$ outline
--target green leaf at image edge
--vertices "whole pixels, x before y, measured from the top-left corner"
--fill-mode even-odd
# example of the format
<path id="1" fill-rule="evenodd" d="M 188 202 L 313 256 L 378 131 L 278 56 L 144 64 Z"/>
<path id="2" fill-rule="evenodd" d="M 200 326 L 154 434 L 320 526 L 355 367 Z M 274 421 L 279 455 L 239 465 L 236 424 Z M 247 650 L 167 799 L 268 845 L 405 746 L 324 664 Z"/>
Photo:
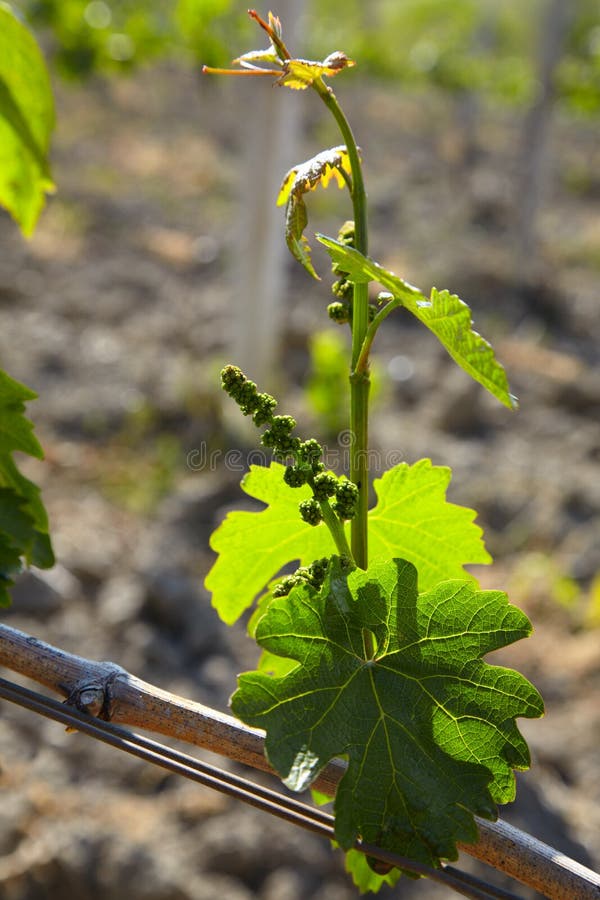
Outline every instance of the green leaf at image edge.
<path id="1" fill-rule="evenodd" d="M 33 424 L 23 416 L 26 403 L 37 398 L 37 394 L 23 384 L 13 379 L 5 372 L 0 369 L 0 411 L 3 415 L 0 419 L 0 453 L 20 451 L 38 459 L 43 459 L 43 451 L 33 432 Z"/>
<path id="2" fill-rule="evenodd" d="M 54 189 L 47 158 L 50 137 L 54 124 L 54 105 L 49 79 L 43 58 L 35 40 L 28 30 L 12 13 L 6 4 L 0 3 L 0 204 L 5 207 L 17 222 L 26 236 L 31 236 L 43 205 L 46 193 Z"/>
<path id="3" fill-rule="evenodd" d="M 32 564 L 42 568 L 48 568 L 54 565 L 54 557 L 48 530 L 48 518 L 42 502 L 39 489 L 19 471 L 12 457 L 13 452 L 20 451 L 39 459 L 43 458 L 42 449 L 33 432 L 33 426 L 25 416 L 25 403 L 37 397 L 35 393 L 0 370 L 0 606 L 7 606 L 10 601 L 8 590 L 24 564 Z"/>
<path id="4" fill-rule="evenodd" d="M 325 246 L 333 261 L 339 264 L 352 281 L 365 283 L 375 280 L 388 290 L 399 303 L 409 311 L 434 334 L 459 366 L 508 408 L 513 409 L 518 405 L 516 399 L 510 392 L 505 370 L 497 360 L 491 345 L 472 328 L 471 309 L 458 296 L 433 288 L 428 299 L 421 291 L 355 249 L 323 235 L 317 235 L 318 240 Z"/>
<path id="5" fill-rule="evenodd" d="M 307 585 L 295 588 L 286 598 L 274 600 L 257 626 L 256 641 L 270 652 L 299 663 L 287 676 L 273 678 L 256 671 L 241 675 L 231 710 L 246 724 L 266 730 L 266 756 L 289 788 L 299 791 L 308 787 L 331 758 L 345 757 L 349 766 L 339 785 L 335 801 L 335 838 L 344 849 L 350 849 L 358 837 L 430 866 L 457 856 L 456 842 L 474 842 L 478 835 L 473 815 L 496 818 L 496 804 L 513 800 L 515 789 L 513 769 L 526 769 L 530 762 L 528 748 L 514 721 L 517 716 L 536 717 L 543 714 L 543 703 L 536 689 L 519 673 L 482 662 L 483 655 L 531 634 L 530 622 L 500 591 L 477 591 L 466 581 L 446 581 L 419 595 L 416 570 L 409 562 L 396 559 L 375 563 L 366 571 L 356 570 L 347 575 L 336 559 L 320 594 Z M 368 631 L 376 650 L 370 658 L 363 641 Z"/>
<path id="6" fill-rule="evenodd" d="M 298 514 L 298 503 L 312 495 L 308 485 L 295 489 L 289 488 L 283 481 L 284 466 L 274 462 L 268 467 L 252 465 L 240 484 L 245 494 L 267 505 L 262 511 L 231 511 L 211 536 L 210 546 L 219 555 L 205 579 L 205 586 L 212 594 L 212 602 L 222 620 L 230 624 L 239 618 L 284 566 L 297 561 L 299 565 L 309 565 L 316 559 L 335 554 L 335 545 L 324 523 L 312 527 L 303 522 Z M 483 544 L 481 528 L 474 523 L 476 514 L 473 510 L 450 503 L 445 498 L 451 475 L 450 468 L 433 466 L 430 460 L 424 459 L 412 465 L 401 463 L 373 482 L 378 501 L 369 514 L 369 542 L 371 559 L 400 556 L 414 563 L 419 568 L 419 589 L 426 589 L 444 578 L 467 577 L 462 566 L 469 564 L 485 564 L 492 561 Z"/>

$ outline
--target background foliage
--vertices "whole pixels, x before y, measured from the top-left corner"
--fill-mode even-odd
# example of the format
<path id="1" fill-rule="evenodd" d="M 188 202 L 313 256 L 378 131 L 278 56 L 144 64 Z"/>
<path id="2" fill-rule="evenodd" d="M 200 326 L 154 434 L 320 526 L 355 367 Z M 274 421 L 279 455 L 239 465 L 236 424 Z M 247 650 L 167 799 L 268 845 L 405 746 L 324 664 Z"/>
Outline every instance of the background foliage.
<path id="1" fill-rule="evenodd" d="M 335 46 L 343 48 L 374 76 L 455 93 L 476 91 L 496 101 L 520 104 L 531 102 L 536 90 L 536 56 L 539 40 L 539 22 L 548 4 L 541 0 L 530 0 L 526 16 L 519 0 L 403 0 L 375 0 L 367 5 L 356 0 L 329 0 L 325 3 L 309 3 L 304 32 L 311 35 L 311 52 L 322 58 Z M 148 0 L 123 0 L 119 3 L 100 0 L 21 0 L 17 5 L 35 27 L 48 29 L 52 37 L 52 55 L 62 73 L 80 79 L 97 72 L 128 70 L 162 56 L 180 57 L 183 47 L 196 59 L 210 65 L 224 64 L 229 59 L 231 46 L 243 46 L 251 30 L 245 8 L 232 0 L 168 0 L 164 4 Z M 561 99 L 572 109 L 591 115 L 600 109 L 600 14 L 596 0 L 574 0 L 557 82 Z"/>

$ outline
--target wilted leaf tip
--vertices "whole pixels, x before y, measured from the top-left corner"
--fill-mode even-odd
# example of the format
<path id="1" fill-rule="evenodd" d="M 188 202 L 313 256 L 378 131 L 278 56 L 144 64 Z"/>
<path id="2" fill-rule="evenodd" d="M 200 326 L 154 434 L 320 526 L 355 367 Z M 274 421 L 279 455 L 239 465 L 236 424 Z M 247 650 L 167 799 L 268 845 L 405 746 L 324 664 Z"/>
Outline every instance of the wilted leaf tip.
<path id="1" fill-rule="evenodd" d="M 302 194 L 314 189 L 320 184 L 326 188 L 333 176 L 341 189 L 346 183 L 345 172 L 349 177 L 351 170 L 348 153 L 345 146 L 341 145 L 321 152 L 305 162 L 292 167 L 285 175 L 277 198 L 277 205 L 282 205 L 288 201 L 290 196 L 298 197 Z"/>

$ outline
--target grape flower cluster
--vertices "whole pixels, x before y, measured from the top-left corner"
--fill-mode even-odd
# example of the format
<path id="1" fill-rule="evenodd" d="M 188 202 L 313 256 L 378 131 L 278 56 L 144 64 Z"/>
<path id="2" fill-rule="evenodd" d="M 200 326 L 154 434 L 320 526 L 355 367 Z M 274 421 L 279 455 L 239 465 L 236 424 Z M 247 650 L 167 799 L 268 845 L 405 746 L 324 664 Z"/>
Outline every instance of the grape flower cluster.
<path id="1" fill-rule="evenodd" d="M 273 589 L 272 594 L 273 598 L 287 596 L 293 588 L 299 585 L 307 584 L 319 591 L 324 581 L 330 561 L 326 556 L 313 562 L 310 566 L 300 567 L 292 574 L 284 577 Z"/>
<path id="2" fill-rule="evenodd" d="M 345 478 L 326 471 L 322 460 L 324 448 L 314 439 L 302 440 L 292 434 L 297 424 L 294 418 L 288 415 L 273 415 L 277 402 L 271 395 L 259 392 L 255 383 L 249 380 L 238 367 L 229 364 L 220 372 L 223 389 L 238 405 L 244 415 L 251 415 L 254 423 L 257 427 L 268 425 L 261 437 L 261 443 L 272 451 L 275 459 L 287 463 L 284 473 L 284 480 L 289 487 L 298 488 L 306 484 L 310 486 L 313 496 L 299 502 L 299 512 L 304 521 L 313 526 L 322 521 L 324 505 L 328 504 L 341 521 L 351 519 L 355 515 L 358 496 L 358 489 L 354 483 Z"/>

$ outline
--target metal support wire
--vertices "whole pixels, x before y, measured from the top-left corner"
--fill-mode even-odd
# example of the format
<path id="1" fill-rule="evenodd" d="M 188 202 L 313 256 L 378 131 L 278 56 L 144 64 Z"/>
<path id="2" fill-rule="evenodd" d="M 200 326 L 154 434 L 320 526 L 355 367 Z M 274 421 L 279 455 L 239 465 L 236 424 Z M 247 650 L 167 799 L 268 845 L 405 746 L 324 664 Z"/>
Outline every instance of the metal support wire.
<path id="1" fill-rule="evenodd" d="M 64 704 L 16 684 L 0 678 L 0 697 L 135 756 L 276 816 L 331 840 L 335 840 L 333 816 L 302 802 L 256 784 L 240 776 L 220 769 L 159 743 L 85 714 Z M 358 840 L 355 849 L 389 865 L 438 882 L 473 900 L 521 900 L 518 896 L 450 866 L 434 869 Z"/>

